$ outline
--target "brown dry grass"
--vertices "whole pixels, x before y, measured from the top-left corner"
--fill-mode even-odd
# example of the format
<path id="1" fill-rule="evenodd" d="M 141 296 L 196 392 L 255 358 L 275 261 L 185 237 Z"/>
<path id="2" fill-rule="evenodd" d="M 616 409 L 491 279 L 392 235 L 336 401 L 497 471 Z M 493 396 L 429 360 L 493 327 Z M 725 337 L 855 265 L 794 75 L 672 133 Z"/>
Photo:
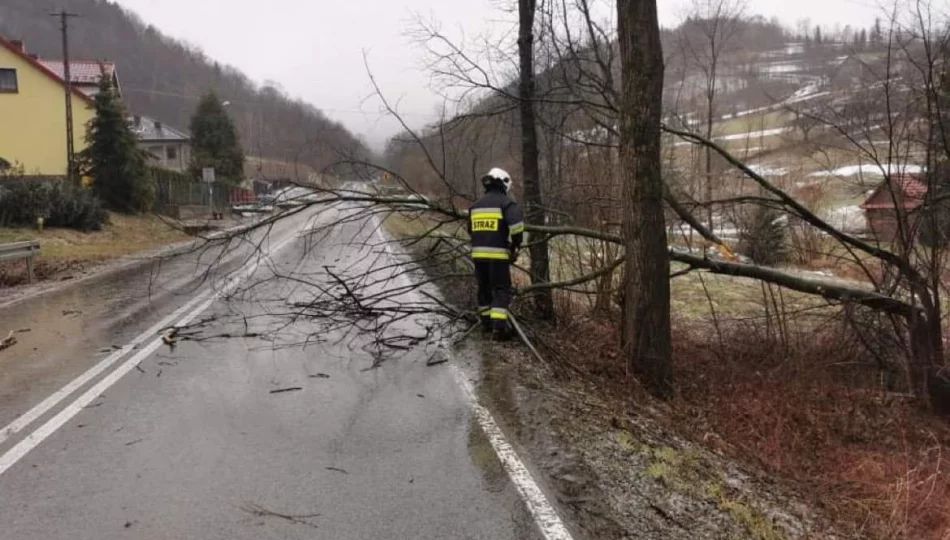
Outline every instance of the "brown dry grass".
<path id="1" fill-rule="evenodd" d="M 791 333 L 783 339 L 767 336 L 747 323 L 723 324 L 721 341 L 709 322 L 690 318 L 677 321 L 674 330 L 674 359 L 678 396 L 670 409 L 670 425 L 737 459 L 755 462 L 779 476 L 805 487 L 815 500 L 846 522 L 857 536 L 885 539 L 946 540 L 950 537 L 950 471 L 945 461 L 950 444 L 950 424 L 934 417 L 905 397 L 880 389 L 871 363 L 843 325 L 831 319 L 807 332 Z M 547 351 L 570 376 L 582 375 L 594 379 L 607 396 L 630 407 L 642 407 L 648 398 L 627 377 L 613 320 L 584 317 L 572 303 L 561 301 L 558 306 L 575 316 L 565 317 L 557 332 L 546 335 Z M 565 340 L 563 336 L 585 336 Z"/>
<path id="2" fill-rule="evenodd" d="M 945 420 L 935 418 L 905 398 L 870 385 L 875 376 L 869 361 L 841 324 L 828 324 L 822 330 L 794 335 L 786 347 L 738 325 L 727 331 L 724 348 L 715 347 L 707 328 L 681 328 L 675 345 L 683 418 L 698 432 L 711 428 L 731 444 L 736 454 L 761 461 L 769 468 L 808 485 L 826 503 L 851 519 L 858 530 L 882 538 L 933 540 L 950 538 L 950 480 L 942 453 L 950 446 L 950 429 Z"/>
<path id="3" fill-rule="evenodd" d="M 131 216 L 120 214 L 110 214 L 109 221 L 101 231 L 87 233 L 66 229 L 47 229 L 41 232 L 31 229 L 16 229 L 0 228 L 0 243 L 30 240 L 38 240 L 41 244 L 41 251 L 36 261 L 36 273 L 39 280 L 54 278 L 64 272 L 81 270 L 90 265 L 144 252 L 188 239 L 187 235 L 156 216 L 152 215 Z M 0 263 L 0 285 L 12 286 L 26 281 L 25 265 L 22 261 Z"/>

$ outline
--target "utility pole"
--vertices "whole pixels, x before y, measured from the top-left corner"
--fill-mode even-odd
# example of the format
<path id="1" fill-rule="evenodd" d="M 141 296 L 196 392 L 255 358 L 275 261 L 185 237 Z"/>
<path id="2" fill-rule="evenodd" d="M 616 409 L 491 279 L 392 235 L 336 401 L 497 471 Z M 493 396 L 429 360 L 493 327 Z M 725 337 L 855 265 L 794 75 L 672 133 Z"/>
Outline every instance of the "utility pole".
<path id="1" fill-rule="evenodd" d="M 59 12 L 54 12 L 49 15 L 60 18 L 61 24 L 63 59 L 63 76 L 65 84 L 66 129 L 67 145 L 67 181 L 71 184 L 79 181 L 76 177 L 76 169 L 73 131 L 72 90 L 68 42 L 68 19 L 74 17 L 79 17 L 78 14 L 70 13 L 63 9 Z"/>

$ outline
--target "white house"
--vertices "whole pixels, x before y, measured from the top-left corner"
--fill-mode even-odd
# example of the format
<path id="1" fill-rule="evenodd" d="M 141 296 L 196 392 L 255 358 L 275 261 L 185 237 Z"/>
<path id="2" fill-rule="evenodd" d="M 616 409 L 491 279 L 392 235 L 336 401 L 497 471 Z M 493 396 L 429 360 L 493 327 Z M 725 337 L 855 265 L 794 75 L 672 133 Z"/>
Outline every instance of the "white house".
<path id="1" fill-rule="evenodd" d="M 147 152 L 150 165 L 179 172 L 185 172 L 188 168 L 191 159 L 190 138 L 187 134 L 163 124 L 159 121 L 143 116 L 133 116 L 130 121 L 133 131 L 139 140 L 139 147 Z"/>

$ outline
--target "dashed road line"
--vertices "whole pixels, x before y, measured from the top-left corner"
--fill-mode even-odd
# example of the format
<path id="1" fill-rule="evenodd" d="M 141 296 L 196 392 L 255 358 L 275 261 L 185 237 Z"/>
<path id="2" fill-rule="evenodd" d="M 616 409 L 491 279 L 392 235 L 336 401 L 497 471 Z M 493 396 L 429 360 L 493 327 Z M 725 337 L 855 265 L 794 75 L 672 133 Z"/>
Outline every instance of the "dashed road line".
<path id="1" fill-rule="evenodd" d="M 206 291 L 151 327 L 134 340 L 93 367 L 33 408 L 16 419 L 0 433 L 1 443 L 59 404 L 64 399 L 109 368 L 117 361 L 140 346 L 143 341 L 154 335 L 177 319 L 176 326 L 187 324 L 211 306 L 218 298 L 234 291 L 241 282 L 251 276 L 265 260 L 275 255 L 299 237 L 296 231 L 263 254 L 256 257 L 237 270 L 221 289 L 214 291 Z M 52 434 L 80 412 L 146 358 L 162 346 L 162 337 L 154 337 L 151 341 L 113 371 L 42 425 L 0 456 L 0 476 Z"/>

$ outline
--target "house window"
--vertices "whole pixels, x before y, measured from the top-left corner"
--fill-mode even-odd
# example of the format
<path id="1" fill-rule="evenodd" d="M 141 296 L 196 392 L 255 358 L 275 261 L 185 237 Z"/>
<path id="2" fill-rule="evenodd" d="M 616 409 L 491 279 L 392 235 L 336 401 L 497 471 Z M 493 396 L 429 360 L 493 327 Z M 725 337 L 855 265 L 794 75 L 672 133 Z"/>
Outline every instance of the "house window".
<path id="1" fill-rule="evenodd" d="M 15 69 L 5 68 L 0 68 L 0 93 L 17 93 L 18 89 L 17 74 Z"/>
<path id="2" fill-rule="evenodd" d="M 178 151 L 177 147 L 173 146 L 166 146 L 166 156 L 167 160 L 178 160 Z"/>

